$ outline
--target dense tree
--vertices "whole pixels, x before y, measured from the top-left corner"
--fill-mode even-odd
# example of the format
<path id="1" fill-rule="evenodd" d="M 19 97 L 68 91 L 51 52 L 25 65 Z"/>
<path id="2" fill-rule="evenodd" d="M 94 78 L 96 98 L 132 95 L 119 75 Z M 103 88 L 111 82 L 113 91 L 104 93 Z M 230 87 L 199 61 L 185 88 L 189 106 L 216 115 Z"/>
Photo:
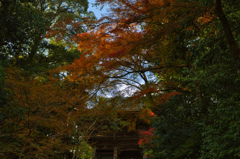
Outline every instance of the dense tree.
<path id="1" fill-rule="evenodd" d="M 77 116 L 72 115 L 73 118 L 68 119 L 71 107 L 67 101 L 71 98 L 67 98 L 66 87 L 62 88 L 59 84 L 53 83 L 44 72 L 53 68 L 70 63 L 76 58 L 79 57 L 80 53 L 75 44 L 70 39 L 72 35 L 86 30 L 85 26 L 75 24 L 84 20 L 84 18 L 95 18 L 92 13 L 87 12 L 88 5 L 88 1 L 80 1 L 66 0 L 62 1 L 44 0 L 37 1 L 21 0 L 2 0 L 0 3 L 0 19 L 2 27 L 0 31 L 1 38 L 0 43 L 0 62 L 1 66 L 0 71 L 0 91 L 1 95 L 0 100 L 0 126 L 1 130 L 0 135 L 0 145 L 1 149 L 0 156 L 4 158 L 62 158 L 66 155 L 74 157 L 80 157 L 83 149 L 84 143 L 79 137 L 79 132 L 85 131 L 75 130 L 75 126 L 67 123 Z M 60 32 L 54 36 L 53 35 L 46 37 L 47 32 L 51 30 Z M 64 33 L 64 38 L 57 42 L 56 39 L 59 38 L 60 33 Z M 71 83 L 67 88 L 71 90 Z M 60 97 L 63 100 L 59 101 Z M 86 146 L 87 150 L 90 147 Z"/>
<path id="2" fill-rule="evenodd" d="M 15 21 L 18 28 L 8 27 L 9 31 L 1 30 L 3 38 L 0 42 L 4 54 L 0 55 L 6 66 L 10 63 L 22 69 L 8 69 L 7 75 L 4 66 L 0 71 L 2 76 L 0 82 L 5 83 L 0 89 L 1 93 L 7 94 L 0 100 L 5 106 L 0 110 L 3 121 L 1 125 L 2 129 L 0 137 L 6 142 L 15 140 L 4 149 L 4 155 L 8 156 L 33 157 L 54 157 L 65 154 L 76 155 L 69 150 L 79 150 L 78 143 L 83 143 L 75 140 L 88 138 L 92 131 L 104 125 L 104 120 L 122 122 L 116 112 L 122 110 L 141 110 L 140 114 L 145 114 L 151 109 L 155 115 L 151 121 L 153 128 L 151 142 L 148 138 L 139 145 L 147 147 L 152 158 L 239 158 L 239 128 L 238 120 L 240 113 L 238 109 L 239 103 L 239 36 L 239 2 L 220 0 L 211 1 L 203 0 L 101 0 L 97 2 L 110 5 L 110 13 L 102 18 L 97 22 L 87 18 L 83 18 L 77 13 L 85 13 L 85 4 L 78 1 L 39 1 L 43 3 L 15 1 L 10 6 L 5 1 L 1 2 L 1 12 L 7 14 L 3 19 L 4 24 L 14 26 L 11 22 Z M 73 6 L 82 6 L 83 11 L 69 9 Z M 28 20 L 21 26 L 22 17 L 29 16 Z M 45 74 L 36 74 L 56 67 Z M 88 27 L 89 31 L 82 33 L 84 27 Z M 75 43 L 80 44 L 77 52 L 75 48 Z M 23 16 L 15 15 L 18 10 Z M 21 9 L 17 8 L 14 4 L 19 4 Z M 37 66 L 32 71 L 30 66 Z M 76 56 L 80 57 L 71 63 Z M 40 39 L 45 36 L 50 39 Z M 109 95 L 113 98 L 105 98 Z M 17 33 L 8 35 L 7 33 Z"/>
<path id="3" fill-rule="evenodd" d="M 46 0 L 37 1 L 3 0 L 1 3 L 1 23 L 3 27 L 1 31 L 1 57 L 9 58 L 8 59 L 12 65 L 23 68 L 30 71 L 41 72 L 47 69 L 55 67 L 65 63 L 70 63 L 79 56 L 79 52 L 77 55 L 77 49 L 72 46 L 74 46 L 70 39 L 73 34 L 76 34 L 85 30 L 83 26 L 72 25 L 75 21 L 81 22 L 87 17 L 93 17 L 92 13 L 87 13 L 88 3 L 86 0 L 82 1 L 76 1 L 68 0 L 60 1 Z M 63 26 L 65 29 L 65 36 L 61 43 L 56 44 L 54 40 L 45 39 L 46 34 L 49 29 L 54 30 L 59 32 L 63 32 Z M 53 39 L 57 37 L 50 37 Z M 61 23 L 61 25 L 57 24 Z"/>
<path id="4" fill-rule="evenodd" d="M 31 78 L 33 79 L 25 78 L 20 71 L 9 69 L 6 83 L 8 87 L 6 91 L 10 93 L 8 101 L 6 105 L 3 109 L 5 117 L 3 116 L 2 120 L 4 120 L 1 126 L 1 150 L 4 157 L 19 158 L 64 158 L 65 155 L 72 156 L 73 154 L 77 157 L 80 157 L 84 140 L 84 134 L 89 128 L 85 121 L 78 121 L 80 115 L 86 114 L 86 110 L 83 105 L 83 97 L 79 97 L 79 94 L 84 94 L 83 90 L 78 87 L 80 86 L 71 87 L 71 83 L 67 84 L 56 83 L 55 79 L 51 79 L 48 81 L 43 81 L 40 77 L 37 79 Z M 82 122 L 85 122 L 85 127 Z"/>
<path id="5" fill-rule="evenodd" d="M 201 24 L 199 32 L 196 38 L 189 43 L 191 44 L 185 44 L 186 52 L 191 52 L 191 67 L 185 67 L 181 72 L 182 76 L 172 76 L 171 78 L 180 83 L 183 87 L 187 88 L 187 92 L 179 96 L 172 98 L 170 102 L 160 105 L 159 110 L 155 112 L 158 116 L 154 122 L 156 129 L 156 134 L 160 136 L 154 140 L 155 146 L 153 146 L 155 158 L 238 158 L 239 148 L 237 145 L 239 136 L 235 121 L 238 117 L 239 113 L 238 108 L 239 99 L 238 98 L 239 94 L 236 89 L 239 85 L 238 79 L 239 61 L 236 52 L 231 46 L 233 43 L 229 42 L 229 34 L 226 30 L 230 29 L 234 31 L 231 34 L 234 41 L 238 41 L 238 30 L 233 30 L 239 25 L 235 22 L 238 18 L 238 10 L 233 11 L 234 6 L 240 5 L 236 2 L 224 2 L 224 8 L 217 8 L 214 4 L 210 4 L 210 9 L 212 5 L 216 9 L 225 9 L 226 15 L 222 12 L 222 16 L 228 17 L 228 23 L 223 22 L 222 18 L 217 19 L 213 17 L 208 25 Z M 219 13 L 217 11 L 210 13 L 217 18 Z M 182 34 L 182 40 L 187 38 Z M 224 29 L 225 35 L 221 34 Z M 178 53 L 181 50 L 175 49 Z"/>
<path id="6" fill-rule="evenodd" d="M 149 1 L 145 0 L 133 1 L 121 0 L 117 1 L 103 0 L 99 2 L 111 4 L 112 13 L 100 20 L 100 26 L 90 32 L 76 36 L 80 43 L 79 47 L 84 54 L 74 64 L 68 67 L 62 68 L 70 72 L 70 79 L 80 81 L 96 74 L 95 83 L 99 84 L 94 90 L 112 91 L 109 87 L 124 84 L 135 89 L 131 99 L 136 101 L 144 101 L 144 107 L 150 107 L 158 116 L 155 120 L 156 134 L 160 138 L 155 138 L 153 147 L 155 158 L 206 158 L 210 157 L 217 158 L 238 157 L 238 146 L 230 146 L 229 142 L 237 141 L 237 129 L 235 121 L 238 111 L 234 115 L 230 116 L 232 109 L 236 110 L 238 104 L 237 93 L 234 88 L 238 88 L 238 70 L 239 66 L 238 53 L 238 30 L 239 10 L 233 6 L 239 6 L 238 2 L 217 1 L 213 2 L 209 1 Z M 85 74 L 86 66 L 92 71 Z M 210 137 L 213 132 L 218 132 L 215 137 Z M 226 110 L 230 113 L 218 115 Z M 223 144 L 221 138 L 227 138 Z M 225 127 L 220 125 L 226 123 Z"/>

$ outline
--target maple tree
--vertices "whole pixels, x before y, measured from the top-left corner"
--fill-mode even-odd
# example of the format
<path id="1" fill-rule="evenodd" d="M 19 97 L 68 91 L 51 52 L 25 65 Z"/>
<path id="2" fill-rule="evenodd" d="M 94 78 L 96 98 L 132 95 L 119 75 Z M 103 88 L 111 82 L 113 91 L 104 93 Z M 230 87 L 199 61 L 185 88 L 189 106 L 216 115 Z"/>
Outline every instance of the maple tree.
<path id="1" fill-rule="evenodd" d="M 171 96 L 178 94 L 178 91 L 184 91 L 184 87 L 178 86 L 180 85 L 169 78 L 174 77 L 181 76 L 180 70 L 185 67 L 191 67 L 191 53 L 186 53 L 187 48 L 183 46 L 179 39 L 181 35 L 175 33 L 185 34 L 190 41 L 185 40 L 186 46 L 192 39 L 197 38 L 197 34 L 192 32 L 193 28 L 200 31 L 200 27 L 212 19 L 211 13 L 212 9 L 201 6 L 198 2 L 159 1 L 98 1 L 102 3 L 110 3 L 112 13 L 99 20 L 95 27 L 90 27 L 91 31 L 76 35 L 73 39 L 79 43 L 79 49 L 82 53 L 81 57 L 75 61 L 72 65 L 60 67 L 58 70 L 66 71 L 69 75 L 68 77 L 70 81 L 87 81 L 92 88 L 88 89 L 88 93 L 95 95 L 97 91 L 103 94 L 111 93 L 115 96 L 120 95 L 125 91 L 117 91 L 117 87 L 123 85 L 127 87 L 125 90 L 135 90 L 131 94 L 136 104 L 131 107 L 139 105 L 137 101 L 144 101 L 146 106 L 156 106 L 169 100 Z M 189 28 L 187 32 L 181 31 L 184 27 Z M 182 47 L 182 51 L 176 53 L 178 47 Z M 192 11 L 199 7 L 199 12 Z M 204 17 L 205 14 L 210 16 Z M 161 93 L 165 90 L 165 94 Z M 141 27 L 144 29 L 139 29 Z"/>
<path id="2" fill-rule="evenodd" d="M 208 1 L 149 1 L 145 0 L 133 1 L 122 0 L 116 1 L 104 0 L 100 0 L 101 3 L 109 3 L 112 11 L 109 15 L 102 18 L 99 22 L 98 26 L 91 31 L 76 36 L 76 41 L 79 41 L 79 48 L 83 53 L 79 60 L 77 60 L 70 66 L 61 68 L 70 72 L 70 79 L 78 81 L 97 75 L 98 81 L 93 82 L 99 86 L 94 89 L 94 95 L 96 91 L 109 92 L 118 85 L 124 84 L 131 88 L 135 88 L 131 99 L 137 103 L 142 100 L 144 107 L 150 107 L 160 118 L 156 120 L 157 134 L 160 137 L 154 141 L 158 145 L 166 145 L 167 141 L 171 140 L 171 145 L 155 147 L 155 157 L 184 158 L 184 157 L 197 158 L 207 156 L 216 155 L 216 153 L 207 151 L 215 147 L 205 146 L 209 141 L 208 137 L 202 139 L 201 135 L 209 132 L 209 120 L 214 120 L 215 116 L 210 110 L 211 106 L 215 105 L 213 99 L 218 98 L 216 106 L 221 106 L 222 93 L 226 93 L 226 89 L 230 91 L 229 86 L 225 87 L 218 80 L 227 80 L 221 77 L 230 76 L 221 69 L 218 75 L 217 67 L 229 69 L 230 65 L 224 58 L 236 63 L 235 70 L 239 62 L 232 58 L 238 57 L 237 45 L 235 41 L 239 33 L 231 31 L 230 23 L 225 23 L 226 16 L 221 5 L 221 1 L 212 2 Z M 223 92 L 215 94 L 214 89 L 204 78 L 210 79 L 219 84 L 217 91 Z M 231 22 L 237 26 L 238 13 L 234 13 L 230 12 L 232 16 Z M 176 99 L 180 98 L 184 99 L 178 107 L 172 98 L 177 95 Z M 89 73 L 86 77 L 83 73 L 87 66 L 93 72 Z M 217 38 L 224 37 L 229 41 L 228 45 Z M 227 79 L 229 82 L 238 78 L 236 73 L 231 73 L 235 78 Z M 208 149 L 199 154 L 200 145 Z M 232 5 L 225 2 L 223 4 L 233 10 Z M 163 140 L 158 139 L 171 132 L 171 135 L 166 136 Z M 122 91 L 116 91 L 115 96 L 124 92 Z M 224 36 L 220 35 L 222 28 L 225 32 Z M 158 123 L 162 118 L 167 119 L 162 122 Z M 214 73 L 208 76 L 210 70 Z M 171 106 L 170 113 L 166 112 Z M 216 53 L 218 49 L 219 53 L 218 58 Z M 168 115 L 172 117 L 167 121 Z M 203 127 L 198 125 L 203 122 Z M 230 45 L 230 51 L 226 49 Z M 238 82 L 234 85 L 238 88 Z M 235 156 L 229 152 L 231 157 Z M 236 72 L 234 69 L 229 72 Z M 139 82 L 139 77 L 143 82 Z M 208 89 L 203 85 L 208 85 Z M 239 101 L 234 98 L 234 102 Z M 214 48 L 210 47 L 214 44 Z M 158 149 L 162 149 L 161 153 Z M 179 139 L 180 134 L 182 138 Z"/>
<path id="3" fill-rule="evenodd" d="M 139 132 L 140 138 L 139 142 L 138 143 L 141 148 L 145 149 L 145 153 L 144 151 L 145 155 L 147 155 L 149 157 L 151 157 L 152 153 L 151 148 L 153 145 L 151 145 L 152 138 L 154 137 L 154 129 L 152 128 L 148 129 L 150 130 L 145 131 L 141 131 Z"/>
<path id="4" fill-rule="evenodd" d="M 51 61 L 47 63 L 47 67 L 40 68 L 40 73 L 55 67 L 46 74 L 39 74 L 34 71 L 28 71 L 15 68 L 6 69 L 2 67 L 0 72 L 2 76 L 0 80 L 5 85 L 0 87 L 1 93 L 8 94 L 1 98 L 3 105 L 0 110 L 2 114 L 1 131 L 2 145 L 7 144 L 6 148 L 2 154 L 6 157 L 38 158 L 71 157 L 79 157 L 81 147 L 90 136 L 92 131 L 104 125 L 104 119 L 128 125 L 130 130 L 134 130 L 134 117 L 129 117 L 128 123 L 124 123 L 116 112 L 127 110 L 140 110 L 138 118 L 143 118 L 155 128 L 144 133 L 151 134 L 138 142 L 146 144 L 152 158 L 239 158 L 239 128 L 237 120 L 239 116 L 239 53 L 239 7 L 240 3 L 236 1 L 210 1 L 202 0 L 198 1 L 190 0 L 97 0 L 102 4 L 110 4 L 110 13 L 97 21 L 87 18 L 83 18 L 75 21 L 64 15 L 49 29 L 43 28 L 42 34 L 47 36 L 50 40 L 47 46 L 50 54 L 45 58 Z M 2 44 L 5 40 L 1 41 L 2 48 L 9 50 L 5 55 L 0 57 L 7 68 L 11 60 L 19 62 L 20 56 L 15 54 L 22 54 L 17 46 L 16 52 Z M 38 48 L 34 55 L 35 61 L 43 53 L 35 40 L 29 49 Z M 26 34 L 24 39 L 19 43 L 12 41 L 18 46 L 25 46 L 28 36 L 35 38 L 32 34 Z M 65 51 L 66 46 L 74 46 L 77 42 L 79 51 Z M 67 62 L 61 63 L 63 54 L 72 55 Z M 82 33 L 78 33 L 81 25 L 89 31 Z M 26 51 L 23 55 L 24 59 L 30 57 L 31 53 Z M 45 17 L 38 13 L 34 12 L 36 16 Z M 7 38 L 4 31 L 0 33 Z M 42 7 L 36 4 L 35 8 Z M 52 61 L 56 60 L 56 66 Z M 59 54 L 59 58 L 54 55 Z"/>
<path id="5" fill-rule="evenodd" d="M 77 21 L 82 21 L 83 17 L 95 18 L 91 12 L 87 12 L 88 5 L 88 1 L 54 1 L 50 0 L 44 1 L 39 1 L 3 0 L 0 4 L 1 23 L 3 26 L 0 31 L 1 38 L 0 43 L 0 54 L 1 72 L 0 79 L 1 83 L 0 90 L 1 95 L 0 102 L 0 126 L 1 130 L 0 135 L 0 145 L 1 149 L 0 156 L 4 158 L 60 158 L 65 156 L 72 157 L 81 156 L 83 152 L 90 152 L 90 148 L 79 137 L 79 129 L 74 129 L 75 126 L 68 124 L 76 116 L 72 115 L 73 118 L 68 120 L 69 113 L 72 101 L 67 98 L 66 87 L 70 89 L 70 83 L 68 87 L 66 83 L 65 90 L 51 78 L 50 82 L 48 76 L 44 72 L 51 69 L 71 62 L 81 54 L 74 44 L 69 39 L 71 35 L 85 30 L 83 26 L 78 26 L 74 25 L 74 31 L 71 23 Z M 57 35 L 45 38 L 47 31 L 53 28 L 57 30 L 62 28 L 56 25 L 66 18 L 71 19 L 71 21 L 66 21 L 65 26 L 68 25 L 68 29 L 66 29 L 65 39 L 56 42 Z M 75 135 L 75 139 L 71 138 Z"/>
<path id="6" fill-rule="evenodd" d="M 64 156 L 64 153 L 71 153 L 68 151 L 73 150 L 77 151 L 78 147 L 81 146 L 82 141 L 79 137 L 84 135 L 80 133 L 86 131 L 88 127 L 77 127 L 77 118 L 86 111 L 80 103 L 82 103 L 82 98 L 77 97 L 77 94 L 84 94 L 79 87 L 67 87 L 63 88 L 60 83 L 58 85 L 55 80 L 45 81 L 41 82 L 41 78 L 36 79 L 32 78 L 27 78 L 22 75 L 20 71 L 12 69 L 8 71 L 8 77 L 6 82 L 9 87 L 5 88 L 11 95 L 8 100 L 7 107 L 2 108 L 8 117 L 4 119 L 4 123 L 0 126 L 3 128 L 2 135 L 2 142 L 7 144 L 6 150 L 3 146 L 2 149 L 6 156 L 11 155 L 13 158 L 17 156 L 24 158 L 34 157 L 35 158 L 55 158 L 60 155 Z M 16 142 L 9 143 L 9 139 L 13 138 Z"/>

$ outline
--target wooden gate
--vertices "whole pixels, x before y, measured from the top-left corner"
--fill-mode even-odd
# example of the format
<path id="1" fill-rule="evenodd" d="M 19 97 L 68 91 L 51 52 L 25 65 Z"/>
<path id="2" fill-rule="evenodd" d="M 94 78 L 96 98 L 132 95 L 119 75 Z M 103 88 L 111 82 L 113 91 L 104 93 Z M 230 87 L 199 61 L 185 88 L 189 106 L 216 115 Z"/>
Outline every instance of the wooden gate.
<path id="1" fill-rule="evenodd" d="M 121 131 L 107 130 L 98 130 L 94 132 L 91 136 L 89 140 L 89 144 L 93 147 L 93 152 L 92 159 L 146 159 L 146 156 L 143 155 L 143 150 L 139 147 L 138 143 L 139 139 L 138 131 L 141 130 L 147 130 L 149 129 L 149 125 L 145 123 L 140 120 L 137 120 L 135 124 L 135 129 L 130 131 L 128 127 L 124 127 Z M 132 115 L 137 112 L 131 112 Z"/>

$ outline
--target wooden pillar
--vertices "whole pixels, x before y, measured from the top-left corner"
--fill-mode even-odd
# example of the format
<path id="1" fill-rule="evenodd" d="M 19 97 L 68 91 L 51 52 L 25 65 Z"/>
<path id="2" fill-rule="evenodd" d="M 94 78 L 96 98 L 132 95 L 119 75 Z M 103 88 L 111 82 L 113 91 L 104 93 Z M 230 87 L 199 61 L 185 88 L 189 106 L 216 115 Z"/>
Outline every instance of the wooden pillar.
<path id="1" fill-rule="evenodd" d="M 90 159 L 97 159 L 96 156 L 96 147 L 93 147 L 92 150 L 93 150 L 92 154 L 92 158 Z"/>
<path id="2" fill-rule="evenodd" d="M 143 155 L 143 159 L 147 159 L 147 157 L 144 153 Z"/>
<path id="3" fill-rule="evenodd" d="M 113 159 L 118 159 L 118 147 L 114 147 L 114 154 Z"/>

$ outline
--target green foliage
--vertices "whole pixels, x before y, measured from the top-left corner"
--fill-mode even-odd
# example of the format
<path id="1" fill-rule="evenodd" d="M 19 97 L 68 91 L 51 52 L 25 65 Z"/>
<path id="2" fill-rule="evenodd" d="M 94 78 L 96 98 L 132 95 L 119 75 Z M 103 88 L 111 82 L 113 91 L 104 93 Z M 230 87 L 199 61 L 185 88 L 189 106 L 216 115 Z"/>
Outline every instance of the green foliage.
<path id="1" fill-rule="evenodd" d="M 188 77 L 183 79 L 180 83 L 188 88 L 189 93 L 185 93 L 174 97 L 168 102 L 159 106 L 159 110 L 156 111 L 158 116 L 154 121 L 154 126 L 156 130 L 155 134 L 159 136 L 153 141 L 155 156 L 157 158 L 235 158 L 239 158 L 239 125 L 238 121 L 240 113 L 239 106 L 239 98 L 240 94 L 238 90 L 240 86 L 239 78 L 240 78 L 238 71 L 240 66 L 239 61 L 235 59 L 226 57 L 228 54 L 216 57 L 208 59 L 200 57 L 196 62 L 193 69 L 186 69 L 182 72 Z"/>
<path id="2" fill-rule="evenodd" d="M 197 158 L 204 159 L 211 158 L 215 159 L 240 158 L 240 126 L 239 122 L 240 114 L 240 60 L 236 58 L 228 41 L 228 35 L 222 33 L 226 28 L 222 25 L 221 20 L 214 12 L 214 2 L 206 0 L 194 0 L 166 1 L 156 1 L 157 9 L 143 1 L 134 5 L 124 0 L 124 11 L 116 6 L 112 7 L 120 18 L 110 18 L 118 26 L 114 29 L 109 31 L 114 25 L 103 22 L 96 34 L 80 34 L 77 39 L 72 36 L 85 31 L 88 24 L 85 17 L 95 19 L 93 14 L 87 12 L 88 4 L 87 0 L 47 0 L 43 1 L 21 0 L 1 0 L 0 5 L 0 22 L 2 26 L 0 34 L 0 158 L 91 158 L 91 149 L 84 139 L 88 135 L 83 132 L 91 132 L 97 122 L 99 128 L 104 129 L 120 130 L 123 126 L 128 126 L 129 130 L 136 130 L 136 117 L 129 115 L 118 116 L 117 107 L 126 108 L 130 105 L 134 105 L 134 100 L 138 101 L 137 106 L 141 101 L 154 111 L 155 115 L 152 123 L 155 134 L 147 151 L 157 159 L 168 159 Z M 126 102 L 122 99 L 109 101 L 100 97 L 91 112 L 87 114 L 86 108 L 91 92 L 95 92 L 101 89 L 114 92 L 118 84 L 122 83 L 134 86 L 134 79 L 141 91 L 136 93 L 131 102 Z M 240 18 L 239 1 L 233 0 L 222 0 L 223 9 L 230 25 L 234 40 L 239 46 L 240 32 L 239 22 Z M 55 73 L 51 77 L 42 73 L 57 67 L 70 64 L 81 54 L 76 45 L 81 39 L 83 48 L 87 54 L 65 69 L 69 76 L 65 77 L 62 72 Z M 131 25 L 134 21 L 141 24 L 145 32 L 131 30 Z M 17 68 L 13 74 L 6 75 L 7 68 Z M 136 78 L 140 75 L 146 84 L 141 84 Z M 122 49 L 120 44 L 128 48 L 116 53 L 111 53 Z M 93 119 L 85 120 L 90 113 Z M 114 4 L 112 0 L 108 0 L 109 4 Z M 103 122 L 112 122 L 110 126 Z M 176 95 L 170 98 L 171 94 Z M 131 8 L 135 12 L 130 12 Z M 122 91 L 117 91 L 120 95 Z M 85 21 L 86 25 L 81 24 Z M 99 0 L 103 2 L 107 0 Z"/>
<path id="3" fill-rule="evenodd" d="M 66 29 L 66 33 L 61 43 L 49 42 L 50 40 L 45 38 L 48 30 L 53 28 L 60 31 L 62 27 L 54 25 L 65 20 L 70 17 L 72 22 L 80 22 L 84 20 L 84 17 L 90 17 L 94 18 L 93 14 L 87 12 L 88 4 L 87 0 L 79 1 L 75 0 L 55 1 L 51 0 L 43 1 L 30 1 L 8 0 L 2 0 L 0 6 L 0 12 L 1 16 L 0 21 L 2 28 L 0 31 L 1 40 L 0 41 L 0 52 L 1 56 L 5 57 L 11 65 L 28 71 L 30 74 L 34 72 L 37 73 L 45 71 L 62 65 L 71 63 L 74 59 L 78 57 L 80 53 L 77 49 L 77 45 L 69 39 L 74 35 L 85 30 L 84 26 L 72 26 L 71 22 L 67 22 L 65 25 Z M 54 42 L 57 37 L 51 37 Z"/>
<path id="4" fill-rule="evenodd" d="M 154 157 L 157 158 L 171 159 L 172 158 L 198 158 L 200 154 L 199 150 L 201 141 L 200 143 L 199 139 L 202 135 L 198 133 L 201 128 L 197 120 L 200 116 L 197 108 L 192 109 L 192 104 L 188 103 L 193 99 L 191 94 L 185 94 L 179 95 L 172 98 L 170 102 L 161 105 L 160 111 L 158 112 L 157 116 L 154 120 L 153 126 L 156 128 L 154 133 L 159 137 L 153 138 L 153 145 Z"/>
<path id="5" fill-rule="evenodd" d="M 194 39 L 189 40 L 188 31 L 184 30 L 179 33 L 181 40 L 173 44 L 178 46 L 172 54 L 179 60 L 186 64 L 184 68 L 179 70 L 178 74 L 172 75 L 168 80 L 173 82 L 177 82 L 181 88 L 185 88 L 182 94 L 171 98 L 169 102 L 159 105 L 154 113 L 158 116 L 153 120 L 153 125 L 155 129 L 155 133 L 158 137 L 152 141 L 154 158 L 158 159 L 177 158 L 199 158 L 203 159 L 211 158 L 215 159 L 234 158 L 239 158 L 240 150 L 239 143 L 240 139 L 239 132 L 240 131 L 239 122 L 240 113 L 239 106 L 240 95 L 239 91 L 240 85 L 239 81 L 240 77 L 239 73 L 240 61 L 234 57 L 228 46 L 225 38 L 221 31 L 222 27 L 218 20 L 216 19 L 198 31 Z M 239 9 L 234 7 L 240 4 L 236 1 L 224 1 L 225 11 L 232 28 L 235 39 L 239 44 L 239 24 L 235 23 L 239 20 Z M 180 53 L 187 55 L 190 51 L 191 56 L 187 58 L 183 58 Z M 184 52 L 181 48 L 185 48 Z"/>

